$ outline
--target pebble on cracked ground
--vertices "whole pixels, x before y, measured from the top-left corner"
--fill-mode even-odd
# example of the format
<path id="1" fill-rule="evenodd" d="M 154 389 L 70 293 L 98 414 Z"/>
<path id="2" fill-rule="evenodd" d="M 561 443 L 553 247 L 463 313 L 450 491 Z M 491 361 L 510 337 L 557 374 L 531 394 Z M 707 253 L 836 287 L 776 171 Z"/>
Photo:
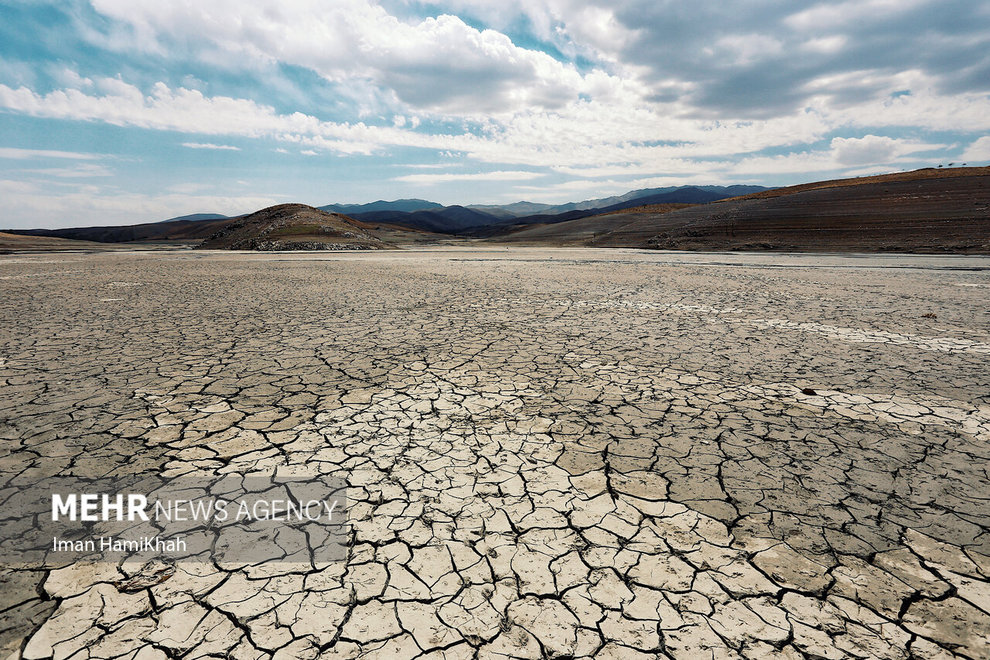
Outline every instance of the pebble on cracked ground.
<path id="1" fill-rule="evenodd" d="M 301 465 L 345 480 L 349 495 L 347 557 L 319 568 L 286 563 L 227 570 L 219 563 L 158 565 L 136 572 L 109 562 L 43 569 L 0 562 L 0 644 L 5 658 L 352 658 L 990 658 L 990 257 L 664 254 L 631 250 L 446 248 L 381 252 L 262 254 L 123 251 L 0 256 L 0 471 L 5 485 L 55 475 L 258 473 Z"/>

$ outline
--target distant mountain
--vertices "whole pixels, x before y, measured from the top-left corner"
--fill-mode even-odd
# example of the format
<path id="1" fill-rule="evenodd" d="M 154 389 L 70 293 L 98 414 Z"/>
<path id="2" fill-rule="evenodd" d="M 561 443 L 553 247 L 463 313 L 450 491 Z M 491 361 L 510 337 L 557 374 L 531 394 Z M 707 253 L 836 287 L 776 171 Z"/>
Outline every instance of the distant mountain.
<path id="1" fill-rule="evenodd" d="M 486 213 L 499 217 L 520 217 L 542 213 L 551 213 L 554 206 L 547 204 L 520 201 L 515 203 L 504 205 L 469 205 L 465 207 Z"/>
<path id="2" fill-rule="evenodd" d="M 8 232 L 24 235 L 52 237 L 108 243 L 121 243 L 139 241 L 150 241 L 177 240 L 184 241 L 201 240 L 215 233 L 219 227 L 234 220 L 220 215 L 215 218 L 185 219 L 191 216 L 185 216 L 177 219 L 123 226 L 107 226 L 55 229 L 8 230 Z M 210 216 L 216 214 L 194 214 L 194 216 Z"/>
<path id="3" fill-rule="evenodd" d="M 357 214 L 385 211 L 412 212 L 431 209 L 443 208 L 442 204 L 420 199 L 400 199 L 392 201 L 379 200 L 374 202 L 363 204 L 333 204 L 317 207 L 321 210 L 353 216 Z"/>
<path id="4" fill-rule="evenodd" d="M 619 209 L 648 204 L 698 204 L 760 191 L 770 190 L 759 186 L 687 186 L 634 190 L 619 196 L 555 205 L 521 201 L 505 205 L 444 206 L 436 202 L 420 199 L 381 200 L 365 204 L 331 204 L 318 208 L 323 211 L 346 215 L 366 222 L 385 223 L 409 229 L 457 235 L 492 236 L 516 225 L 556 223 Z M 198 213 L 156 222 L 114 227 L 91 227 L 60 229 L 8 230 L 21 235 L 47 236 L 110 243 L 140 241 L 185 241 L 202 240 L 212 235 L 225 225 L 237 219 L 213 213 Z"/>
<path id="5" fill-rule="evenodd" d="M 726 198 L 723 194 L 712 191 L 708 191 L 695 187 L 684 187 L 671 191 L 649 194 L 625 200 L 599 208 L 603 212 L 613 211 L 640 205 L 677 203 L 686 204 L 703 204 Z"/>
<path id="6" fill-rule="evenodd" d="M 471 228 L 486 226 L 496 223 L 501 219 L 496 216 L 461 206 L 440 207 L 434 210 L 424 210 L 407 213 L 395 211 L 384 211 L 365 213 L 355 213 L 350 216 L 367 223 L 385 222 L 433 232 L 455 234 Z"/>
<path id="7" fill-rule="evenodd" d="M 723 199 L 768 190 L 768 188 L 762 186 L 748 185 L 715 186 L 711 185 L 698 186 L 693 185 L 669 187 L 634 190 L 620 196 L 597 201 L 605 201 L 616 200 L 607 205 L 612 205 L 637 199 L 682 191 L 692 194 L 696 191 L 701 191 L 715 195 L 714 199 Z"/>
<path id="8" fill-rule="evenodd" d="M 686 192 L 683 196 L 674 195 L 666 201 L 673 203 L 702 203 L 769 190 L 764 186 L 745 185 L 717 186 L 708 185 L 704 186 L 676 186 L 633 190 L 621 195 L 587 200 L 556 205 L 543 204 L 522 201 L 506 205 L 495 206 L 469 205 L 470 208 L 495 215 L 508 214 L 519 218 L 538 215 L 551 215 L 579 211 L 609 208 L 628 201 L 654 197 L 671 193 Z M 710 196 L 698 195 L 697 191 L 711 194 Z M 642 202 L 645 203 L 661 203 L 659 202 Z"/>
<path id="9" fill-rule="evenodd" d="M 634 190 L 621 195 L 555 205 L 525 201 L 501 205 L 473 205 L 447 207 L 435 202 L 419 199 L 381 200 L 365 204 L 334 204 L 318 207 L 322 210 L 339 213 L 371 221 L 400 221 L 401 216 L 393 213 L 414 213 L 422 211 L 438 212 L 444 209 L 465 209 L 480 213 L 491 218 L 505 220 L 516 218 L 562 214 L 578 211 L 600 210 L 628 202 L 670 193 L 674 196 L 666 200 L 672 203 L 701 203 L 768 190 L 764 187 L 749 185 L 734 185 L 730 186 L 678 186 Z M 405 225 L 427 228 L 419 223 L 429 223 L 433 232 L 442 226 L 449 232 L 486 223 L 474 223 L 475 217 L 466 216 L 456 211 L 451 214 L 441 214 L 446 218 L 455 218 L 453 222 L 447 222 L 425 215 L 405 219 Z M 368 215 L 390 213 L 392 215 Z"/>
<path id="10" fill-rule="evenodd" d="M 683 186 L 668 188 L 648 189 L 630 192 L 620 196 L 554 206 L 525 202 L 519 202 L 504 206 L 460 206 L 442 207 L 410 213 L 387 211 L 367 213 L 352 213 L 351 216 L 366 222 L 385 222 L 438 233 L 461 234 L 479 237 L 496 235 L 511 226 L 561 222 L 645 204 L 702 204 L 746 193 L 768 190 L 759 186 L 732 186 L 728 187 L 710 186 Z M 515 214 L 524 209 L 537 209 L 536 213 L 521 216 Z"/>
<path id="11" fill-rule="evenodd" d="M 491 237 L 517 230 L 521 227 L 529 225 L 541 225 L 561 223 L 607 213 L 619 211 L 633 207 L 648 205 L 686 206 L 704 204 L 722 199 L 722 194 L 695 187 L 681 187 L 665 192 L 632 198 L 620 202 L 601 207 L 586 209 L 578 209 L 556 213 L 544 213 L 517 218 L 504 219 L 484 227 L 470 228 L 462 232 L 475 237 Z M 767 189 L 760 187 L 761 192 Z"/>

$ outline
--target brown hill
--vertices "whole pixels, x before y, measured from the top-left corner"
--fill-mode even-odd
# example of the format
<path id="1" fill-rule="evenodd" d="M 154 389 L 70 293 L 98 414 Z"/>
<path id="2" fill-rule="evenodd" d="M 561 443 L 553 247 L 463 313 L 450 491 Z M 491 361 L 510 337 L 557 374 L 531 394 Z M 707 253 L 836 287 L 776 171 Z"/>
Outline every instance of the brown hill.
<path id="1" fill-rule="evenodd" d="M 547 228 L 521 231 L 495 240 L 550 244 L 697 250 L 754 250 L 990 253 L 990 167 L 929 170 L 871 177 L 821 182 L 783 188 L 662 213 L 652 212 L 648 209 L 629 209 L 620 213 L 567 222 Z"/>
<path id="2" fill-rule="evenodd" d="M 158 222 L 119 226 L 105 226 L 47 229 L 10 230 L 12 234 L 58 238 L 107 243 L 180 241 L 184 242 L 201 241 L 213 235 L 221 228 L 233 220 L 228 218 L 197 218 L 194 216 Z"/>
<path id="3" fill-rule="evenodd" d="M 243 217 L 224 222 L 221 228 L 197 247 L 203 249 L 257 250 L 327 250 L 386 249 L 391 247 L 371 234 L 367 225 L 343 215 L 328 212 L 302 204 L 283 204 L 264 209 Z"/>
<path id="4" fill-rule="evenodd" d="M 8 253 L 13 252 L 48 251 L 59 251 L 107 249 L 108 245 L 92 242 L 44 236 L 32 236 L 0 232 L 0 252 Z"/>
<path id="5" fill-rule="evenodd" d="M 525 245 L 550 245 L 571 247 L 576 246 L 596 245 L 599 238 L 608 235 L 625 222 L 630 211 L 622 210 L 556 223 L 550 223 L 513 227 L 511 232 L 494 237 L 492 241 Z M 691 206 L 682 204 L 657 204 L 637 208 L 636 214 L 650 213 L 653 217 Z"/>

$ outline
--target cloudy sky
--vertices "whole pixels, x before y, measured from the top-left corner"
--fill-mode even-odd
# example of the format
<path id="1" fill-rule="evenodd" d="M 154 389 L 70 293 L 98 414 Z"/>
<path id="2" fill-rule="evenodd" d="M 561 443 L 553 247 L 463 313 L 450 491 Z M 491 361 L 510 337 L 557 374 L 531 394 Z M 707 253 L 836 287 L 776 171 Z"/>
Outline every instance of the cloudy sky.
<path id="1" fill-rule="evenodd" d="M 417 197 L 448 203 L 564 202 L 665 185 L 751 183 L 774 185 L 951 163 L 990 163 L 990 4 L 982 0 L 854 0 L 819 3 L 775 0 L 634 0 L 611 2 L 560 0 L 383 0 L 94 0 L 0 1 L 0 227 L 74 226 L 154 221 L 191 212 L 242 213 L 285 201 L 321 204 Z"/>

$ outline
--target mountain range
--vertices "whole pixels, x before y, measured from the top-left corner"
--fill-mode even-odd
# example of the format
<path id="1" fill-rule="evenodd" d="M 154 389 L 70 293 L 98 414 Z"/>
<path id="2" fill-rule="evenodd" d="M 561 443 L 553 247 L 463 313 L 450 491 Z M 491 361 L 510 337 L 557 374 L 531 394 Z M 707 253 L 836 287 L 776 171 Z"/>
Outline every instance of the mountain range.
<path id="1" fill-rule="evenodd" d="M 614 207 L 630 201 L 671 193 L 684 194 L 685 200 L 678 199 L 673 203 L 699 203 L 744 195 L 768 189 L 762 186 L 750 185 L 741 185 L 721 186 L 705 185 L 703 186 L 677 186 L 632 190 L 622 195 L 554 205 L 543 204 L 524 201 L 501 206 L 487 205 L 469 205 L 468 208 L 496 215 L 507 214 L 516 217 L 539 215 L 555 215 L 568 212 Z M 698 191 L 711 194 L 699 196 L 694 191 Z M 692 201 L 686 198 L 694 196 L 697 201 Z M 703 201 L 697 197 L 704 197 Z"/>
<path id="2" fill-rule="evenodd" d="M 466 233 L 477 236 L 494 235 L 506 227 L 570 220 L 599 213 L 651 203 L 677 203 L 698 204 L 765 190 L 764 186 L 687 186 L 634 190 L 619 196 L 555 205 L 526 202 L 518 202 L 502 206 L 448 206 L 422 199 L 381 200 L 365 204 L 330 204 L 317 208 L 327 212 L 345 215 L 365 223 L 443 234 L 459 235 Z M 154 222 L 116 227 L 89 227 L 58 229 L 7 230 L 15 234 L 55 237 L 109 243 L 140 241 L 202 240 L 213 235 L 230 217 L 212 213 L 197 213 Z"/>
<path id="3" fill-rule="evenodd" d="M 231 219 L 207 213 L 130 226 L 13 231 L 20 236 L 0 235 L 0 248 L 21 251 L 32 248 L 21 239 L 38 238 L 38 249 L 94 249 L 84 240 L 123 245 L 133 241 L 192 244 L 207 249 L 311 250 L 384 249 L 415 245 L 453 244 L 467 239 L 472 243 L 704 250 L 774 250 L 793 251 L 990 253 L 990 167 L 959 167 L 948 169 L 926 169 L 882 175 L 814 182 L 785 188 L 733 187 L 688 187 L 640 190 L 621 196 L 553 206 L 522 202 L 501 207 L 444 206 L 424 200 L 409 199 L 358 205 L 328 205 L 323 210 L 299 204 L 283 204 Z"/>
<path id="4" fill-rule="evenodd" d="M 380 201 L 362 205 L 348 205 L 334 204 L 318 207 L 329 212 L 342 213 L 367 223 L 380 223 L 395 224 L 436 233 L 484 235 L 493 233 L 492 229 L 512 226 L 571 220 L 600 213 L 647 204 L 666 203 L 701 204 L 766 190 L 766 187 L 735 185 L 726 187 L 716 186 L 686 186 L 635 190 L 619 196 L 555 205 L 521 202 L 500 206 L 487 205 L 445 206 L 424 200 L 408 199 L 391 202 Z"/>
<path id="5" fill-rule="evenodd" d="M 435 202 L 419 199 L 401 199 L 390 201 L 381 200 L 364 204 L 331 204 L 317 208 L 328 212 L 354 216 L 353 214 L 390 211 L 395 212 L 412 212 L 424 210 L 443 208 L 441 204 Z"/>

